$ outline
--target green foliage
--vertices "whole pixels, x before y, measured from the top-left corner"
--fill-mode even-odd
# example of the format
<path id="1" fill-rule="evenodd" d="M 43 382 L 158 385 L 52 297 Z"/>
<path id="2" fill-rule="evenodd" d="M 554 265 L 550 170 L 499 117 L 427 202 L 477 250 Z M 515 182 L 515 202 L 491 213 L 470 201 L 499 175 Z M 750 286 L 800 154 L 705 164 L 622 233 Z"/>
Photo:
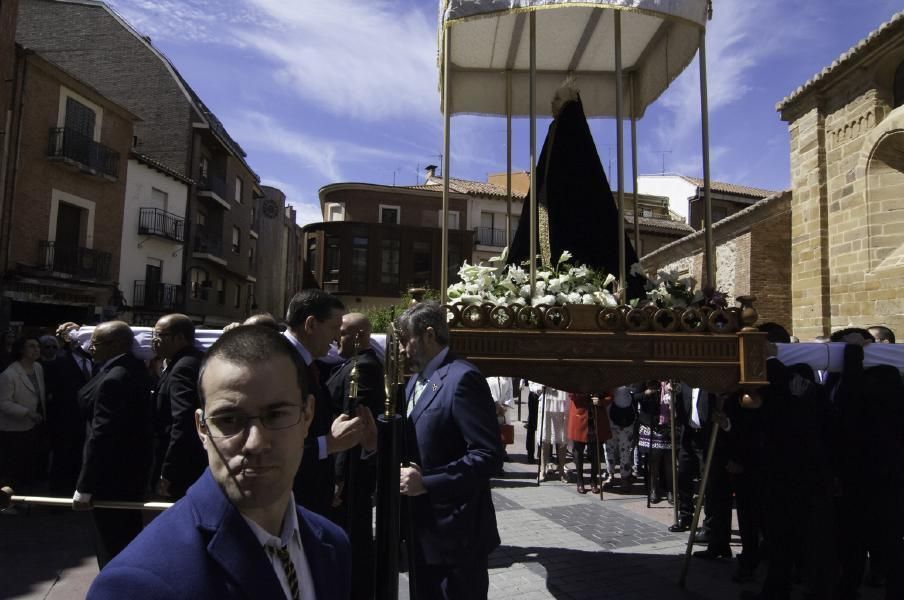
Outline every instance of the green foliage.
<path id="1" fill-rule="evenodd" d="M 397 303 L 389 306 L 377 307 L 372 307 L 364 312 L 372 324 L 372 331 L 376 333 L 385 333 L 393 319 L 399 315 L 410 306 L 412 299 L 411 293 L 406 292 Z M 438 291 L 433 289 L 427 288 L 425 295 L 425 300 L 440 300 Z"/>

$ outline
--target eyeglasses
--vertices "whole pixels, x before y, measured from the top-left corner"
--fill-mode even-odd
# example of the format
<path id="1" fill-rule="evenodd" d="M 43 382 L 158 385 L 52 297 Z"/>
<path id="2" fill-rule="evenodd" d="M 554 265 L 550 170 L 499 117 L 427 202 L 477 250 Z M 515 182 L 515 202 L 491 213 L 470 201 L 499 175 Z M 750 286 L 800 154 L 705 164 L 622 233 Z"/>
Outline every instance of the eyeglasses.
<path id="1" fill-rule="evenodd" d="M 159 332 L 152 332 L 152 340 L 163 340 L 164 338 L 171 337 L 175 334 L 172 333 L 163 332 L 157 333 Z"/>
<path id="2" fill-rule="evenodd" d="M 237 412 L 232 412 L 203 417 L 200 422 L 205 428 L 209 436 L 213 438 L 228 438 L 246 432 L 252 420 L 257 419 L 263 428 L 270 430 L 278 430 L 291 428 L 301 422 L 301 405 L 287 405 L 268 410 L 256 416 L 252 416 Z"/>

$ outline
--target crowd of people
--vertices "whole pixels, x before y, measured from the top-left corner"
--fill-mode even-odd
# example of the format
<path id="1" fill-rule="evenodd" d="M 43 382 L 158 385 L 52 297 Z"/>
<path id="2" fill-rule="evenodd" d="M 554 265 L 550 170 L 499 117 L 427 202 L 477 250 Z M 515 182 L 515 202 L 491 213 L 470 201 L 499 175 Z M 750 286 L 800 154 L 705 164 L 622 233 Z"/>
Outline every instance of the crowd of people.
<path id="1" fill-rule="evenodd" d="M 422 598 L 482 598 L 487 592 L 487 556 L 500 543 L 488 481 L 503 467 L 506 416 L 516 401 L 527 406 L 525 457 L 548 479 L 574 482 L 578 494 L 600 494 L 601 488 L 630 494 L 642 481 L 650 504 L 678 503 L 673 532 L 689 531 L 711 436 L 718 431 L 705 492 L 705 518 L 695 537 L 697 559 L 731 558 L 732 509 L 736 508 L 742 548 L 732 579 L 751 582 L 760 563 L 767 563 L 761 591 L 743 597 L 782 600 L 798 580 L 812 599 L 852 600 L 861 584 L 886 587 L 888 599 L 904 597 L 901 579 L 904 491 L 904 382 L 894 366 L 862 367 L 864 345 L 895 342 L 894 333 L 885 327 L 843 329 L 824 341 L 846 342 L 842 372 L 815 372 L 806 364 L 784 365 L 772 354 L 767 361 L 768 386 L 753 396 L 714 394 L 680 382 L 652 380 L 596 393 L 571 393 L 521 379 L 485 377 L 473 366 L 451 354 L 445 314 L 435 303 L 420 303 L 398 318 L 399 340 L 412 373 L 400 411 L 407 418 L 398 488 L 418 533 L 408 545 Z M 114 597 L 125 588 L 161 575 L 151 564 L 137 580 L 126 574 L 177 527 L 204 517 L 212 509 L 223 520 L 234 510 L 249 524 L 238 538 L 256 539 L 277 583 L 291 599 L 315 589 L 320 597 L 374 597 L 373 501 L 377 478 L 377 417 L 386 406 L 383 365 L 371 341 L 371 326 L 365 314 L 349 313 L 336 297 L 314 290 L 295 295 L 282 325 L 266 314 L 229 326 L 209 351 L 199 346 L 191 318 L 180 314 L 165 315 L 152 328 L 153 360 L 143 361 L 134 354 L 134 333 L 124 321 L 104 322 L 80 339 L 78 323 L 62 323 L 53 334 L 4 338 L 0 379 L 0 483 L 21 491 L 47 489 L 51 495 L 71 496 L 74 510 L 92 510 L 98 564 L 103 570 L 94 587 L 95 597 Z M 178 500 L 191 495 L 192 513 L 169 511 L 148 528 L 141 512 L 95 508 L 94 501 Z M 297 430 L 300 446 L 291 458 L 291 443 L 278 452 L 280 430 Z M 792 340 L 780 325 L 764 324 L 770 346 Z M 308 554 L 326 538 L 334 549 L 328 565 Z M 156 566 L 160 573 L 174 567 L 165 560 Z M 346 582 L 332 580 L 346 568 Z"/>
<path id="2" fill-rule="evenodd" d="M 807 364 L 785 365 L 775 357 L 776 344 L 793 342 L 785 329 L 771 322 L 759 327 L 767 336 L 771 353 L 767 361 L 768 386 L 751 395 L 710 393 L 681 382 L 653 380 L 593 394 L 569 393 L 521 380 L 527 410 L 526 453 L 528 463 L 535 463 L 538 449 L 544 479 L 573 481 L 579 494 L 587 493 L 584 464 L 589 461 L 591 492 L 598 493 L 596 470 L 610 491 L 631 492 L 633 484 L 643 480 L 650 504 L 673 501 L 673 472 L 677 471 L 677 519 L 668 529 L 673 532 L 689 531 L 711 436 L 718 430 L 704 496 L 703 520 L 693 540 L 704 547 L 693 554 L 697 559 L 714 560 L 731 558 L 732 509 L 736 510 L 742 550 L 730 578 L 739 583 L 754 582 L 758 565 L 765 564 L 762 588 L 756 592 L 743 591 L 742 598 L 778 600 L 789 599 L 794 582 L 802 584 L 807 598 L 815 600 L 849 600 L 857 598 L 860 586 L 885 587 L 887 599 L 904 598 L 901 567 L 904 563 L 904 410 L 904 384 L 898 368 L 886 365 L 863 368 L 863 346 L 872 343 L 895 343 L 894 332 L 883 326 L 844 329 L 818 342 L 845 342 L 844 367 L 840 372 L 815 371 Z"/>
<path id="3" fill-rule="evenodd" d="M 283 324 L 264 314 L 228 326 L 208 350 L 198 344 L 192 319 L 182 314 L 165 315 L 152 328 L 153 359 L 139 359 L 133 330 L 123 321 L 107 321 L 93 328 L 87 341 L 76 323 L 62 323 L 53 335 L 6 337 L 0 387 L 0 484 L 21 493 L 48 490 L 52 495 L 71 497 L 73 510 L 91 510 L 99 572 L 88 598 L 224 598 L 240 594 L 263 597 L 372 599 L 376 590 L 373 503 L 377 474 L 377 416 L 385 411 L 384 367 L 371 342 L 371 325 L 365 314 L 349 313 L 338 298 L 319 290 L 305 290 L 292 298 Z M 487 556 L 499 543 L 489 479 L 501 468 L 503 452 L 497 413 L 487 382 L 474 366 L 449 352 L 449 332 L 444 310 L 436 303 L 420 303 L 399 316 L 396 322 L 400 345 L 412 374 L 398 411 L 407 417 L 403 431 L 398 486 L 410 531 L 407 542 L 409 570 L 416 574 L 417 598 L 482 598 L 488 593 Z M 152 498 L 176 503 L 146 525 L 146 513 L 95 506 L 106 501 L 142 502 Z"/>

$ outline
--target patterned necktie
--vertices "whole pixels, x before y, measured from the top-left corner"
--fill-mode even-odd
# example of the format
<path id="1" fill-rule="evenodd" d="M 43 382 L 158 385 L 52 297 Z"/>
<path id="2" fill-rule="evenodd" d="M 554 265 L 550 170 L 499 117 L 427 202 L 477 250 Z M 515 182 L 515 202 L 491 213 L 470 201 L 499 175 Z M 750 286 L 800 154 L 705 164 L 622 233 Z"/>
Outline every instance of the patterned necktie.
<path id="1" fill-rule="evenodd" d="M 273 555 L 275 555 L 280 559 L 288 584 L 290 594 L 289 595 L 290 600 L 300 600 L 299 588 L 296 571 L 287 546 L 276 547 L 272 546 L 266 546 L 267 550 Z"/>
<path id="2" fill-rule="evenodd" d="M 408 405 L 406 416 L 410 416 L 412 413 L 416 403 L 426 387 L 427 381 L 419 376 L 416 382 L 411 399 Z"/>

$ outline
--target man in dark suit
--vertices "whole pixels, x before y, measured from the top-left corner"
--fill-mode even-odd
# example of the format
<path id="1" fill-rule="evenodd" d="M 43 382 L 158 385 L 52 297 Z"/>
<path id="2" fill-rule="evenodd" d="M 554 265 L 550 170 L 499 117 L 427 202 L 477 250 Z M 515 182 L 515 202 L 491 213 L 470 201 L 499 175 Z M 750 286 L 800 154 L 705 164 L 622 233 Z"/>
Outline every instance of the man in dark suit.
<path id="1" fill-rule="evenodd" d="M 335 455 L 335 490 L 333 520 L 349 534 L 352 544 L 352 599 L 371 599 L 374 594 L 374 561 L 372 496 L 376 485 L 376 454 L 371 450 L 375 447 L 374 440 L 367 440 L 368 450 L 359 445 Z M 343 316 L 338 341 L 338 354 L 347 361 L 337 368 L 326 384 L 335 413 L 354 414 L 358 405 L 366 407 L 374 419 L 384 410 L 385 391 L 383 366 L 371 345 L 371 323 L 364 314 L 349 313 Z M 353 372 L 357 382 L 357 395 L 352 399 L 350 389 Z"/>
<path id="2" fill-rule="evenodd" d="M 209 468 L 188 490 L 185 497 L 155 519 L 130 546 L 102 570 L 89 591 L 88 599 L 150 599 L 219 600 L 225 598 L 309 598 L 346 600 L 349 596 L 350 572 L 349 542 L 342 530 L 324 518 L 296 505 L 292 487 L 304 450 L 304 440 L 313 417 L 314 399 L 308 392 L 306 366 L 288 341 L 270 327 L 242 326 L 225 333 L 214 343 L 202 368 L 199 391 L 202 407 L 196 413 L 196 429 L 208 454 Z"/>
<path id="3" fill-rule="evenodd" d="M 151 401 L 151 381 L 145 364 L 131 353 L 134 337 L 129 326 L 120 320 L 100 324 L 92 333 L 91 349 L 94 361 L 101 369 L 80 391 L 79 399 L 87 424 L 82 466 L 73 500 L 74 510 L 92 510 L 92 500 L 140 501 L 144 499 L 152 464 Z M 101 568 L 120 552 L 142 529 L 141 512 L 112 509 L 94 509 L 93 518 L 96 529 L 97 560 Z"/>
<path id="4" fill-rule="evenodd" d="M 449 353 L 449 331 L 444 309 L 436 303 L 426 302 L 413 305 L 398 318 L 399 337 L 409 368 L 418 375 L 411 379 L 406 389 L 408 419 L 406 424 L 405 453 L 411 465 L 400 470 L 400 494 L 410 497 L 415 540 L 413 551 L 418 598 L 479 600 L 488 597 L 488 554 L 500 544 L 489 480 L 502 466 L 503 453 L 494 402 L 484 377 L 477 367 Z"/>
<path id="5" fill-rule="evenodd" d="M 189 486 L 201 475 L 207 464 L 206 456 L 194 427 L 194 413 L 200 407 L 197 390 L 197 381 L 203 353 L 194 347 L 195 327 L 190 318 L 182 314 L 171 314 L 158 319 L 153 332 L 152 345 L 156 355 L 166 361 L 166 366 L 156 386 L 154 423 L 155 439 L 155 465 L 151 483 L 157 494 L 167 498 L 178 499 L 182 497 Z"/>
<path id="6" fill-rule="evenodd" d="M 313 511 L 325 516 L 331 515 L 335 488 L 334 462 L 331 455 L 347 450 L 361 443 L 366 434 L 369 439 L 376 439 L 376 426 L 365 407 L 358 407 L 354 416 L 335 414 L 328 392 L 320 383 L 320 372 L 314 360 L 327 355 L 331 343 L 338 338 L 345 307 L 339 299 L 318 289 L 308 289 L 296 294 L 290 302 L 286 316 L 287 329 L 284 335 L 295 348 L 309 370 L 312 393 L 315 397 L 315 413 L 305 444 L 306 451 L 299 470 L 294 489 L 299 503 Z"/>
<path id="7" fill-rule="evenodd" d="M 93 376 L 93 362 L 90 355 L 83 351 L 71 333 L 77 331 L 79 326 L 70 322 L 60 326 L 56 332 L 64 351 L 45 370 L 47 397 L 48 426 L 50 435 L 52 456 L 49 479 L 51 495 L 63 496 L 72 492 L 75 487 L 81 467 L 85 433 L 85 424 L 79 407 L 78 392 Z"/>

